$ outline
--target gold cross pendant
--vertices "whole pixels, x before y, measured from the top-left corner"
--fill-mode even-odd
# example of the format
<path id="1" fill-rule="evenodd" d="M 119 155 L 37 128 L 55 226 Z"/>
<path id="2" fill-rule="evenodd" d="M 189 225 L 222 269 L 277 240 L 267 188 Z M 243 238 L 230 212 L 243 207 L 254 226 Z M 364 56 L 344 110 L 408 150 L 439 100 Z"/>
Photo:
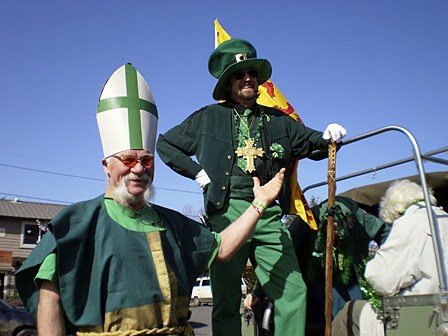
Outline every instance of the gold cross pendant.
<path id="1" fill-rule="evenodd" d="M 234 152 L 236 153 L 238 157 L 243 157 L 246 161 L 246 171 L 250 173 L 254 171 L 255 171 L 255 166 L 254 162 L 256 157 L 262 157 L 264 153 L 264 149 L 255 147 L 254 142 L 252 139 L 246 139 L 245 142 L 245 147 L 238 147 L 236 151 Z"/>

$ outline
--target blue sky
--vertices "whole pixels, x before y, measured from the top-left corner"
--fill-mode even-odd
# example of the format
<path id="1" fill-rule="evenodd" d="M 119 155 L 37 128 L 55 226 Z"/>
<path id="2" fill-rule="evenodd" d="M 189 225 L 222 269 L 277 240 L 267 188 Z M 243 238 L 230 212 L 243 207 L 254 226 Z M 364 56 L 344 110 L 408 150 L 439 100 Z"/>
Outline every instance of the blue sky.
<path id="1" fill-rule="evenodd" d="M 447 146 L 448 84 L 448 1 L 379 0 L 333 1 L 176 1 L 3 1 L 0 7 L 1 54 L 0 101 L 1 176 L 0 197 L 20 199 L 26 201 L 60 201 L 70 203 L 94 197 L 104 192 L 106 181 L 100 161 L 102 153 L 95 117 L 97 102 L 104 82 L 121 65 L 130 62 L 145 76 L 155 97 L 159 113 L 158 133 L 163 133 L 201 107 L 214 102 L 211 95 L 216 81 L 207 71 L 207 60 L 214 46 L 213 20 L 217 18 L 230 35 L 252 41 L 261 58 L 267 58 L 273 65 L 272 80 L 295 108 L 307 126 L 321 130 L 333 121 L 347 127 L 349 138 L 389 125 L 400 125 L 414 134 L 423 153 Z M 337 177 L 412 156 L 410 142 L 401 133 L 390 132 L 345 147 L 337 154 Z M 172 172 L 156 157 L 155 203 L 179 210 L 189 206 L 198 210 L 202 205 L 202 197 L 195 183 Z M 357 186 L 415 174 L 414 164 L 409 164 L 337 184 L 338 193 Z M 303 187 L 326 179 L 327 162 L 304 160 L 299 165 L 299 181 Z M 324 199 L 327 191 L 325 187 L 307 191 L 306 196 Z M 444 170 L 443 166 L 427 164 L 426 171 Z"/>

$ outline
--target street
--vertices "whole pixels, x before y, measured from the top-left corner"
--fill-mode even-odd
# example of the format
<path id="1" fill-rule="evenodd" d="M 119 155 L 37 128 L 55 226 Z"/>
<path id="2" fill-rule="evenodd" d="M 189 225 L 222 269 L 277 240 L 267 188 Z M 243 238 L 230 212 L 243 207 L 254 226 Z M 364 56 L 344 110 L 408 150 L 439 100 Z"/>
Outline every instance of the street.
<path id="1" fill-rule="evenodd" d="M 195 332 L 196 336 L 212 336 L 211 319 L 212 305 L 202 305 L 197 307 L 189 306 L 192 313 L 191 317 L 189 321 Z"/>

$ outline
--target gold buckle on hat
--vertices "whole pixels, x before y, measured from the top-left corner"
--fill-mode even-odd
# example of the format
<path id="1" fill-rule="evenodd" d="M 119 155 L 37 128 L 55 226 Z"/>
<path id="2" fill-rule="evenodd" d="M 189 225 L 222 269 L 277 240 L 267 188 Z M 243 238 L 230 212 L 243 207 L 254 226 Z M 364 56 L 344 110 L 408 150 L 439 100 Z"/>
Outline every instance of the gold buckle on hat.
<path id="1" fill-rule="evenodd" d="M 239 61 L 247 60 L 247 54 L 245 53 L 239 53 L 235 55 L 236 62 L 241 62 Z"/>

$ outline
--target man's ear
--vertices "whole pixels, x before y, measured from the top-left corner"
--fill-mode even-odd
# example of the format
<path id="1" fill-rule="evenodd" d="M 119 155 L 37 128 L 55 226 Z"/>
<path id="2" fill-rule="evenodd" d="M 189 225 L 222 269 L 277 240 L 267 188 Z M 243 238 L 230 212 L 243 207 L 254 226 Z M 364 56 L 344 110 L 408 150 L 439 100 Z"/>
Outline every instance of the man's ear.
<path id="1" fill-rule="evenodd" d="M 102 159 L 102 163 L 105 174 L 109 177 L 110 177 L 110 169 L 108 165 L 108 163 L 106 159 Z"/>

